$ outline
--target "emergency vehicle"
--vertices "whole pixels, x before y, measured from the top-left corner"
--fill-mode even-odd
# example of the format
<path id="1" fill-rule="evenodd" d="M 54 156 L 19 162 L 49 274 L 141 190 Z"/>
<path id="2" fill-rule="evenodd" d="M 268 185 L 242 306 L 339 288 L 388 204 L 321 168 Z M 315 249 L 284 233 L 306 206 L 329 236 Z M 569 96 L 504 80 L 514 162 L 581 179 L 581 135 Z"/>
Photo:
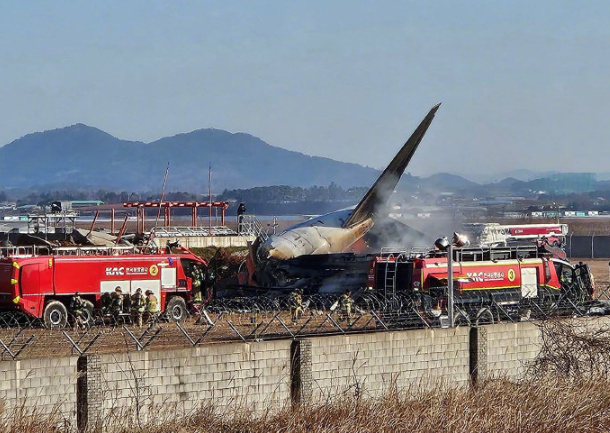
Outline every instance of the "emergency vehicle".
<path id="1" fill-rule="evenodd" d="M 24 251 L 19 251 L 15 254 L 7 253 L 0 261 L 0 308 L 17 310 L 42 320 L 47 327 L 59 327 L 67 325 L 71 298 L 78 292 L 87 305 L 88 316 L 92 319 L 94 307 L 101 308 L 102 298 L 120 288 L 124 297 L 131 296 L 139 287 L 144 294 L 149 289 L 157 298 L 162 311 L 166 311 L 169 318 L 176 321 L 184 320 L 188 313 L 187 307 L 193 300 L 193 289 L 192 272 L 195 267 L 206 267 L 206 262 L 183 247 L 176 253 L 143 254 L 132 248 L 115 247 L 109 248 L 54 248 L 50 255 L 40 255 L 33 251 L 28 254 Z"/>
<path id="2" fill-rule="evenodd" d="M 531 242 L 533 240 L 546 240 L 551 246 L 560 246 L 565 245 L 565 240 L 568 233 L 568 224 L 516 224 L 482 223 L 465 223 L 463 226 L 464 233 L 473 243 L 483 246 L 495 246 Z"/>
<path id="3" fill-rule="evenodd" d="M 529 314 L 557 309 L 560 303 L 577 308 L 594 298 L 594 279 L 587 265 L 580 263 L 575 265 L 550 253 L 538 244 L 528 245 L 463 247 L 454 249 L 452 267 L 455 305 L 468 322 L 478 322 L 482 317 L 491 322 L 505 316 L 513 318 Z M 368 287 L 384 299 L 399 298 L 406 299 L 430 317 L 438 317 L 447 313 L 448 295 L 448 252 L 436 249 L 426 252 L 394 253 L 384 252 L 373 259 L 369 268 Z"/>

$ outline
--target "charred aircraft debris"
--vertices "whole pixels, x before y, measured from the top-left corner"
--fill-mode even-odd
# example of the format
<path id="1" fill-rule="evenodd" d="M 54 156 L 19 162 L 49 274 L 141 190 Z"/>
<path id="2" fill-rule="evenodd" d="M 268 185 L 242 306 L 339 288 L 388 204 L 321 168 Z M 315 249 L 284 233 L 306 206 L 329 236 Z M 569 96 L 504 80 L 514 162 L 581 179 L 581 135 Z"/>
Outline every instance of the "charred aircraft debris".
<path id="1" fill-rule="evenodd" d="M 332 212 L 298 224 L 266 239 L 258 238 L 251 247 L 248 259 L 248 275 L 240 279 L 241 286 L 247 285 L 252 287 L 285 289 L 299 287 L 322 292 L 333 292 L 354 286 L 358 287 L 365 279 L 370 257 L 353 252 L 363 252 L 366 248 L 363 238 L 369 233 L 368 239 L 373 241 L 381 235 L 375 232 L 375 226 L 381 226 L 383 231 L 410 233 L 412 239 L 419 240 L 424 238 L 423 234 L 387 217 L 381 225 L 381 210 L 385 206 L 423 138 L 440 106 L 440 102 L 432 108 L 365 195 L 357 206 Z"/>

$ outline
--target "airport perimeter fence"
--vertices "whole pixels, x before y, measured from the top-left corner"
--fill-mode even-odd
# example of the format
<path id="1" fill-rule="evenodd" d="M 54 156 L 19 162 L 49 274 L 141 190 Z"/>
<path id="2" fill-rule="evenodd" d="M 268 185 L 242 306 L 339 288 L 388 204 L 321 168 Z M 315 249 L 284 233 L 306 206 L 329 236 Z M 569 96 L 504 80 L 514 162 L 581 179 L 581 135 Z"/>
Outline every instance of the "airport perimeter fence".
<path id="1" fill-rule="evenodd" d="M 595 236 L 597 235 L 583 236 L 569 235 L 566 239 L 566 247 L 565 249 L 568 257 L 573 258 L 610 259 L 610 236 L 605 235 Z"/>
<path id="2" fill-rule="evenodd" d="M 126 319 L 123 323 L 97 323 L 92 326 L 49 329 L 42 327 L 41 323 L 16 316 L 0 315 L 0 360 L 12 360 L 39 357 L 109 353 L 192 347 L 217 342 L 235 342 L 252 343 L 277 339 L 295 339 L 316 336 L 431 328 L 447 328 L 453 326 L 476 326 L 498 323 L 533 321 L 538 322 L 552 318 L 610 314 L 610 308 L 598 301 L 594 303 L 566 294 L 559 298 L 538 298 L 520 302 L 516 305 L 498 296 L 485 304 L 455 302 L 452 326 L 446 305 L 421 303 L 399 296 L 384 298 L 366 294 L 358 297 L 351 311 L 336 306 L 337 297 L 316 295 L 304 298 L 302 314 L 294 318 L 286 300 L 280 301 L 270 298 L 237 298 L 224 300 L 195 311 L 186 321 L 177 323 L 160 320 L 147 323 L 141 328 Z"/>

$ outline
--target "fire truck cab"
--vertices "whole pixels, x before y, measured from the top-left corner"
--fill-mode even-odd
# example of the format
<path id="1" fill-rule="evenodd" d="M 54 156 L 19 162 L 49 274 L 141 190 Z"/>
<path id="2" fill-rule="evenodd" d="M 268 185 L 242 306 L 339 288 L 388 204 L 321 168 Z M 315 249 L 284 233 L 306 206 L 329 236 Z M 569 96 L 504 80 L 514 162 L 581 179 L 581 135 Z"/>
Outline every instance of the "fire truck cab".
<path id="1" fill-rule="evenodd" d="M 195 267 L 205 268 L 206 262 L 186 249 L 178 253 L 141 254 L 131 249 L 117 248 L 102 249 L 70 248 L 56 248 L 51 255 L 24 254 L 12 255 L 0 259 L 0 308 L 17 310 L 44 321 L 45 325 L 61 327 L 68 323 L 71 298 L 78 292 L 87 305 L 88 314 L 93 318 L 93 309 L 102 307 L 102 299 L 107 297 L 119 287 L 126 302 L 139 287 L 143 293 L 149 290 L 157 297 L 162 311 L 167 311 L 169 319 L 179 321 L 184 320 L 188 313 L 187 307 L 193 300 L 193 288 L 192 273 Z"/>

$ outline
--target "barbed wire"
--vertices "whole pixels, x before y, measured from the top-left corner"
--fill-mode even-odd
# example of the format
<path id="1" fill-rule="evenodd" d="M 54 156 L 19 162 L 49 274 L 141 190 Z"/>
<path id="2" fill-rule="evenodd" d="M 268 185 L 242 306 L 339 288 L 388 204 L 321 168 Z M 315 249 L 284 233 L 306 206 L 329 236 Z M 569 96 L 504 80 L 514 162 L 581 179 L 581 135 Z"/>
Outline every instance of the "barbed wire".
<path id="1" fill-rule="evenodd" d="M 266 296 L 217 299 L 205 306 L 193 309 L 189 318 L 182 322 L 171 322 L 163 315 L 150 320 L 141 328 L 135 325 L 128 313 L 118 319 L 97 311 L 92 324 L 81 326 L 72 314 L 69 318 L 70 328 L 46 329 L 41 322 L 24 314 L 0 313 L 0 339 L 1 359 L 18 359 L 52 355 L 58 356 L 95 354 L 195 346 L 211 342 L 230 341 L 259 341 L 288 338 L 300 338 L 309 336 L 399 330 L 450 327 L 447 309 L 442 297 L 436 305 L 425 298 L 414 298 L 406 294 L 396 294 L 384 297 L 374 293 L 364 293 L 356 298 L 352 309 L 330 308 L 337 305 L 338 295 L 320 294 L 303 297 L 303 315 L 295 319 L 288 297 L 277 298 Z M 522 298 L 517 304 L 507 295 L 490 294 L 487 298 L 479 297 L 458 300 L 455 304 L 455 326 L 476 326 L 510 322 L 543 321 L 558 317 L 574 317 L 606 314 L 610 309 L 604 302 L 585 300 L 566 292 L 559 297 L 540 294 L 535 298 Z"/>

